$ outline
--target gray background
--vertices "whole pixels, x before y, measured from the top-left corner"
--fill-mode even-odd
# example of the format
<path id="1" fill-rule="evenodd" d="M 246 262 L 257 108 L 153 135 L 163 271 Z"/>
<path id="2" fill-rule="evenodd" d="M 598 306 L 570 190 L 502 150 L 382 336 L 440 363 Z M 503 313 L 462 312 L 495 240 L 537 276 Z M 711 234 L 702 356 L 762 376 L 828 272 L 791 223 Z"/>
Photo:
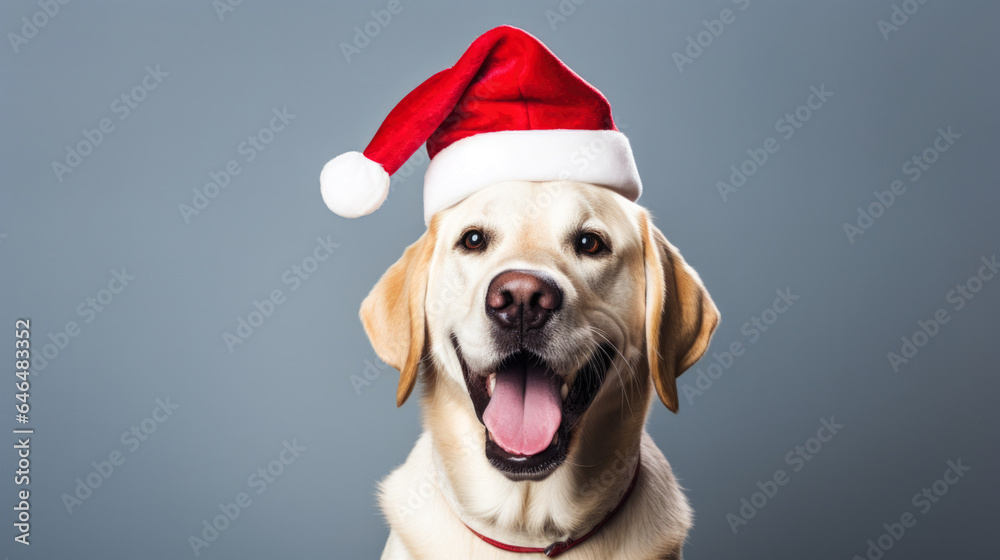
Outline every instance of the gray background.
<path id="1" fill-rule="evenodd" d="M 81 332 L 31 377 L 31 548 L 13 544 L 14 450 L 3 451 L 0 502 L 6 512 L 0 553 L 19 558 L 193 558 L 188 538 L 245 490 L 253 502 L 200 556 L 208 558 L 376 558 L 388 533 L 372 497 L 375 483 L 403 460 L 420 430 L 418 402 L 394 408 L 396 372 L 390 369 L 357 392 L 349 379 L 379 365 L 356 317 L 360 301 L 382 273 L 422 231 L 419 163 L 375 215 L 350 222 L 328 212 L 319 196 L 318 173 L 329 157 L 364 146 L 391 107 L 422 80 L 453 63 L 477 35 L 503 22 L 527 29 L 606 95 L 631 141 L 646 190 L 640 201 L 701 274 L 723 315 L 711 352 L 742 341 L 748 349 L 702 395 L 683 399 L 679 416 L 655 406 L 648 427 L 686 488 L 698 518 L 685 557 L 852 559 L 908 511 L 918 520 L 884 558 L 995 558 L 1000 448 L 996 445 L 999 279 L 989 282 L 958 312 L 945 297 L 1000 249 L 996 179 L 999 6 L 994 2 L 929 0 L 886 40 L 876 23 L 892 15 L 892 0 L 819 3 L 751 0 L 744 10 L 728 0 L 640 3 L 588 0 L 554 26 L 545 17 L 559 2 L 408 2 L 348 64 L 340 49 L 388 0 L 347 3 L 246 1 L 220 19 L 211 2 L 70 2 L 16 52 L 8 40 L 41 7 L 29 0 L 2 3 L 2 188 L 0 200 L 0 311 L 6 360 L 13 362 L 15 318 L 31 317 L 35 354 L 72 320 Z M 715 185 L 770 136 L 781 146 L 740 191 L 723 201 Z M 904 179 L 907 191 L 852 244 L 842 228 L 895 179 Z M 941 307 L 952 317 L 909 363 L 894 372 L 886 357 Z M 243 171 L 188 224 L 177 209 L 233 158 Z M 287 300 L 231 354 L 222 337 L 276 288 Z M 116 127 L 61 183 L 51 167 L 106 116 Z M 727 518 L 780 468 L 791 480 L 734 535 Z M 949 125 L 961 138 L 915 183 L 900 168 Z M 727 7 L 736 20 L 681 72 L 672 57 Z M 971 470 L 925 515 L 910 500 L 959 458 Z M 835 95 L 786 141 L 773 127 L 823 83 Z M 831 416 L 845 427 L 796 473 L 784 458 Z M 126 460 L 70 515 L 62 499 L 117 449 Z M 281 280 L 285 271 L 312 254 L 318 235 L 341 245 L 295 292 Z M 283 107 L 296 118 L 250 163 L 237 147 Z M 119 438 L 167 397 L 180 407 L 132 453 Z M 801 296 L 754 344 L 741 326 L 771 306 L 776 288 Z M 110 104 L 141 83 L 147 64 L 170 74 L 122 121 Z M 293 439 L 306 448 L 260 495 L 247 482 Z M 76 308 L 98 294 L 121 267 L 136 278 L 87 324 Z M 0 419 L 14 429 L 13 368 L 6 366 Z M 710 355 L 679 380 L 683 392 L 713 360 Z"/>

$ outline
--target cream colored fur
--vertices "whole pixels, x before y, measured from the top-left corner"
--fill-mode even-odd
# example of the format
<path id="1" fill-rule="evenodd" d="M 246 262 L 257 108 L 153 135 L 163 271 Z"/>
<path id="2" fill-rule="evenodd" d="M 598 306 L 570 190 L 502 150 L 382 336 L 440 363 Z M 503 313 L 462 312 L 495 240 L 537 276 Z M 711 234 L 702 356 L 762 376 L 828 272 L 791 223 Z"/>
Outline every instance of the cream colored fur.
<path id="1" fill-rule="evenodd" d="M 402 372 L 396 404 L 404 403 L 419 376 L 421 380 L 424 432 L 405 462 L 380 484 L 379 501 L 391 529 L 382 559 L 499 559 L 544 557 L 506 552 L 481 541 L 466 526 L 504 543 L 538 548 L 586 533 L 615 507 L 631 481 L 637 457 L 642 459 L 636 486 L 620 511 L 591 538 L 559 556 L 565 559 L 680 559 L 683 542 L 692 522 L 692 512 L 665 458 L 643 428 L 655 392 L 671 411 L 678 408 L 675 379 L 704 353 L 719 315 L 697 275 L 651 223 L 647 211 L 605 188 L 575 182 L 506 182 L 485 189 L 433 217 L 428 230 L 385 275 L 362 305 L 362 320 L 379 357 Z M 532 269 L 554 278 L 563 291 L 563 306 L 547 327 L 554 334 L 555 357 L 546 356 L 547 363 L 569 383 L 598 345 L 611 342 L 617 351 L 602 388 L 574 431 L 567 460 L 543 481 L 511 481 L 489 464 L 484 452 L 485 430 L 477 418 L 451 338 L 456 338 L 467 365 L 483 369 L 501 357 L 492 340 L 483 301 L 488 284 L 501 270 Z M 568 241 L 573 231 L 597 231 L 612 245 L 609 257 L 596 259 L 574 253 Z M 488 251 L 473 256 L 454 247 L 469 226 L 491 231 Z"/>

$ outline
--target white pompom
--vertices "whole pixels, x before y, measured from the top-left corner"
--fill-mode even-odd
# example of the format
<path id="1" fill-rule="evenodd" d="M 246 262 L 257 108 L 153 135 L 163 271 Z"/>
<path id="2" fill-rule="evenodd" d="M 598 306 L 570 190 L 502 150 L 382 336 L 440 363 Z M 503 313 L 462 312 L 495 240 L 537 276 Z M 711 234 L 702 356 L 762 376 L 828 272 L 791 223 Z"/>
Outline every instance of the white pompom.
<path id="1" fill-rule="evenodd" d="M 353 151 L 339 155 L 324 166 L 320 178 L 322 198 L 329 209 L 342 217 L 355 218 L 372 213 L 382 205 L 389 191 L 390 177 L 381 165 L 369 159 L 359 152 Z"/>

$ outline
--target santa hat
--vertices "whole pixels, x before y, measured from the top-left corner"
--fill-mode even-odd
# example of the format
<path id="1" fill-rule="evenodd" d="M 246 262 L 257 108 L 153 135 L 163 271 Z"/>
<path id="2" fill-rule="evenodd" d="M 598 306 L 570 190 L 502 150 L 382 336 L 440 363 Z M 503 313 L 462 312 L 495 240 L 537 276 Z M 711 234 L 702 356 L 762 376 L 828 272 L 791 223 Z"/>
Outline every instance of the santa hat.
<path id="1" fill-rule="evenodd" d="M 614 125 L 608 99 L 566 66 L 537 39 L 520 29 L 502 25 L 478 37 L 453 67 L 437 73 L 413 90 L 390 112 L 363 153 L 347 152 L 326 163 L 320 176 L 322 199 L 334 213 L 350 218 L 369 214 L 381 206 L 389 191 L 390 177 L 426 142 L 430 162 L 424 180 L 424 216 L 428 224 L 432 215 L 495 183 L 512 180 L 537 181 L 573 180 L 604 186 L 633 201 L 641 195 L 641 184 L 628 140 Z"/>

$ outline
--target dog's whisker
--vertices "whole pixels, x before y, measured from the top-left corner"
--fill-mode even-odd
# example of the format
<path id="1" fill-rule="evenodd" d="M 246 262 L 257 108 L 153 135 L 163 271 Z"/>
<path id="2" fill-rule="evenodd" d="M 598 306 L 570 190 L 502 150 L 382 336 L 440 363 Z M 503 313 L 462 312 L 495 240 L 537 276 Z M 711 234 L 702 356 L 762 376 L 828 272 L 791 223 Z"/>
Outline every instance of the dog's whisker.
<path id="1" fill-rule="evenodd" d="M 621 351 L 600 328 L 593 326 L 587 326 L 587 329 L 604 339 L 622 359 L 634 377 L 636 374 L 635 370 Z M 622 388 L 622 399 L 629 410 L 630 414 L 634 413 L 625 388 L 625 381 L 623 377 L 619 366 L 615 365 L 614 369 Z M 621 420 L 624 420 L 624 406 L 621 410 L 622 416 Z M 607 351 L 603 347 L 599 347 L 602 353 Z M 612 358 L 611 362 L 614 366 L 614 361 Z"/>

